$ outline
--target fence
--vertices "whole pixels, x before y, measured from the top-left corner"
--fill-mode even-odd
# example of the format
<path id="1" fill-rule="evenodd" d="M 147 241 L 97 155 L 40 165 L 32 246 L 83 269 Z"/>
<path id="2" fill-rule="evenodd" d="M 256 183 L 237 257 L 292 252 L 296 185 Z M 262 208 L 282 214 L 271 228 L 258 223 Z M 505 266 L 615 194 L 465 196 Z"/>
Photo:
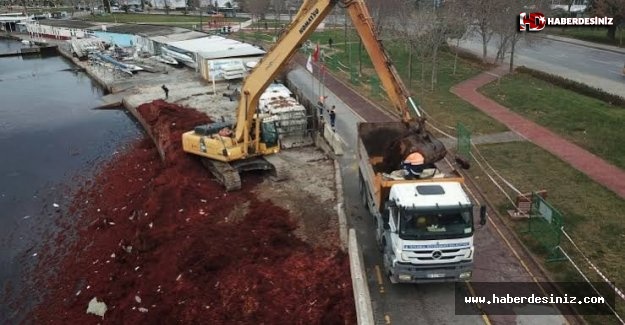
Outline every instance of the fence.
<path id="1" fill-rule="evenodd" d="M 540 244 L 548 251 L 547 262 L 567 260 L 562 252 L 560 246 L 563 225 L 563 217 L 561 213 L 550 205 L 542 196 L 534 192 L 531 197 L 531 205 L 529 213 L 528 226 L 527 232 Z"/>
<path id="2" fill-rule="evenodd" d="M 457 155 L 468 162 L 471 157 L 471 133 L 460 121 L 457 125 Z"/>

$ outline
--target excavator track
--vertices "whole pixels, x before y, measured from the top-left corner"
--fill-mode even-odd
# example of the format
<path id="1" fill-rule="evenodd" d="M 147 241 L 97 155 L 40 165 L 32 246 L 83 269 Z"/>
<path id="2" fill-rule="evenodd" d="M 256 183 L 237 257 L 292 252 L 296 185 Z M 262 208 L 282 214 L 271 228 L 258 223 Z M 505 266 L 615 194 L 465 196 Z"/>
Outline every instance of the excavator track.
<path id="1" fill-rule="evenodd" d="M 289 167 L 287 162 L 283 159 L 279 153 L 277 154 L 270 155 L 263 157 L 273 168 L 271 170 L 272 180 L 278 182 L 286 180 L 289 178 Z"/>
<path id="2" fill-rule="evenodd" d="M 210 159 L 202 158 L 202 163 L 215 177 L 226 189 L 226 191 L 233 191 L 241 189 L 241 181 L 239 171 L 232 166 L 228 163 L 218 161 Z"/>
<path id="3" fill-rule="evenodd" d="M 205 158 L 202 158 L 203 165 L 210 171 L 220 184 L 226 188 L 226 191 L 233 191 L 241 189 L 241 180 L 240 173 L 248 171 L 261 170 L 270 171 L 272 180 L 278 182 L 288 179 L 288 163 L 277 154 L 261 157 L 257 157 L 236 161 L 229 163 L 222 162 Z"/>

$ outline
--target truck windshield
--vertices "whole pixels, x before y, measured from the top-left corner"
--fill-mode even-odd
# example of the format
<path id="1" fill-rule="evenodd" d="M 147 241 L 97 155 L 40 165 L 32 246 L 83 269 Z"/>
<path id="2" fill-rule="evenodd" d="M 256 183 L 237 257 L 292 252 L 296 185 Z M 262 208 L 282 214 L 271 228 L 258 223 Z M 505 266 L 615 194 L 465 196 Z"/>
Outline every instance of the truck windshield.
<path id="1" fill-rule="evenodd" d="M 401 239 L 415 239 L 424 240 L 445 239 L 471 237 L 473 230 L 473 220 L 472 209 L 466 208 L 464 209 L 434 210 L 424 210 L 402 209 L 400 213 L 400 221 L 399 234 Z"/>

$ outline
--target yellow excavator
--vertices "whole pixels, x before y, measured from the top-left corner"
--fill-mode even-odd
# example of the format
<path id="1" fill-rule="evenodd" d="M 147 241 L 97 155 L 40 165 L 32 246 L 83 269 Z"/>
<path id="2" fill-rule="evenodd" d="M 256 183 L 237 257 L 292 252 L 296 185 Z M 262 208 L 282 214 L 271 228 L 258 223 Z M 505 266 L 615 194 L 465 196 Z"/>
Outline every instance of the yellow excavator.
<path id="1" fill-rule="evenodd" d="M 382 84 L 393 106 L 401 116 L 412 141 L 422 145 L 421 151 L 427 163 L 440 160 L 444 154 L 445 150 L 441 143 L 429 136 L 424 129 L 424 120 L 417 105 L 403 84 L 376 34 L 373 22 L 364 0 L 305 0 L 292 22 L 274 45 L 244 80 L 241 89 L 235 126 L 222 122 L 218 122 L 200 126 L 182 135 L 183 151 L 204 157 L 203 163 L 228 190 L 235 190 L 241 187 L 239 172 L 250 170 L 272 170 L 277 177 L 281 177 L 279 168 L 272 163 L 272 155 L 281 151 L 277 131 L 273 122 L 264 122 L 257 109 L 260 97 L 269 85 L 297 51 L 337 4 L 347 9 L 351 19 L 369 55 Z M 397 145 L 402 152 L 411 147 L 398 140 Z M 398 152 L 398 157 L 407 155 Z M 386 161 L 394 161 L 391 157 Z"/>

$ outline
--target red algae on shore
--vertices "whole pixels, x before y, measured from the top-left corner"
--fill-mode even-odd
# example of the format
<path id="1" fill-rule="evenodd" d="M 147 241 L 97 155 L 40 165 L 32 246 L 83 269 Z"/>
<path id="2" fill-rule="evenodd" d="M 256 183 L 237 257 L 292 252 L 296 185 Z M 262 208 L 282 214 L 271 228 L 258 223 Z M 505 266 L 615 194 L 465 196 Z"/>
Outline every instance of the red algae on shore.
<path id="1" fill-rule="evenodd" d="M 180 143 L 181 134 L 196 125 L 208 122 L 208 116 L 159 100 L 137 108 L 164 146 L 165 164 L 150 139 L 142 140 L 104 166 L 95 179 L 77 194 L 63 223 L 67 227 L 51 245 L 56 245 L 57 253 L 42 256 L 37 282 L 47 290 L 42 301 L 30 315 L 28 322 L 59 324 L 96 323 L 135 324 L 140 323 L 229 324 L 356 324 L 348 257 L 338 249 L 313 247 L 299 239 L 293 233 L 298 224 L 288 212 L 269 201 L 261 201 L 251 192 L 262 179 L 254 174 L 244 176 L 242 190 L 226 193 L 202 166 L 198 159 L 183 152 Z M 86 312 L 88 303 L 94 297 L 105 303 L 108 308 L 103 318 Z M 232 210 L 244 203 L 248 204 L 244 217 L 234 220 L 228 218 Z M 54 275 L 45 277 L 48 269 L 57 270 Z M 71 242 L 65 232 L 73 233 Z"/>

